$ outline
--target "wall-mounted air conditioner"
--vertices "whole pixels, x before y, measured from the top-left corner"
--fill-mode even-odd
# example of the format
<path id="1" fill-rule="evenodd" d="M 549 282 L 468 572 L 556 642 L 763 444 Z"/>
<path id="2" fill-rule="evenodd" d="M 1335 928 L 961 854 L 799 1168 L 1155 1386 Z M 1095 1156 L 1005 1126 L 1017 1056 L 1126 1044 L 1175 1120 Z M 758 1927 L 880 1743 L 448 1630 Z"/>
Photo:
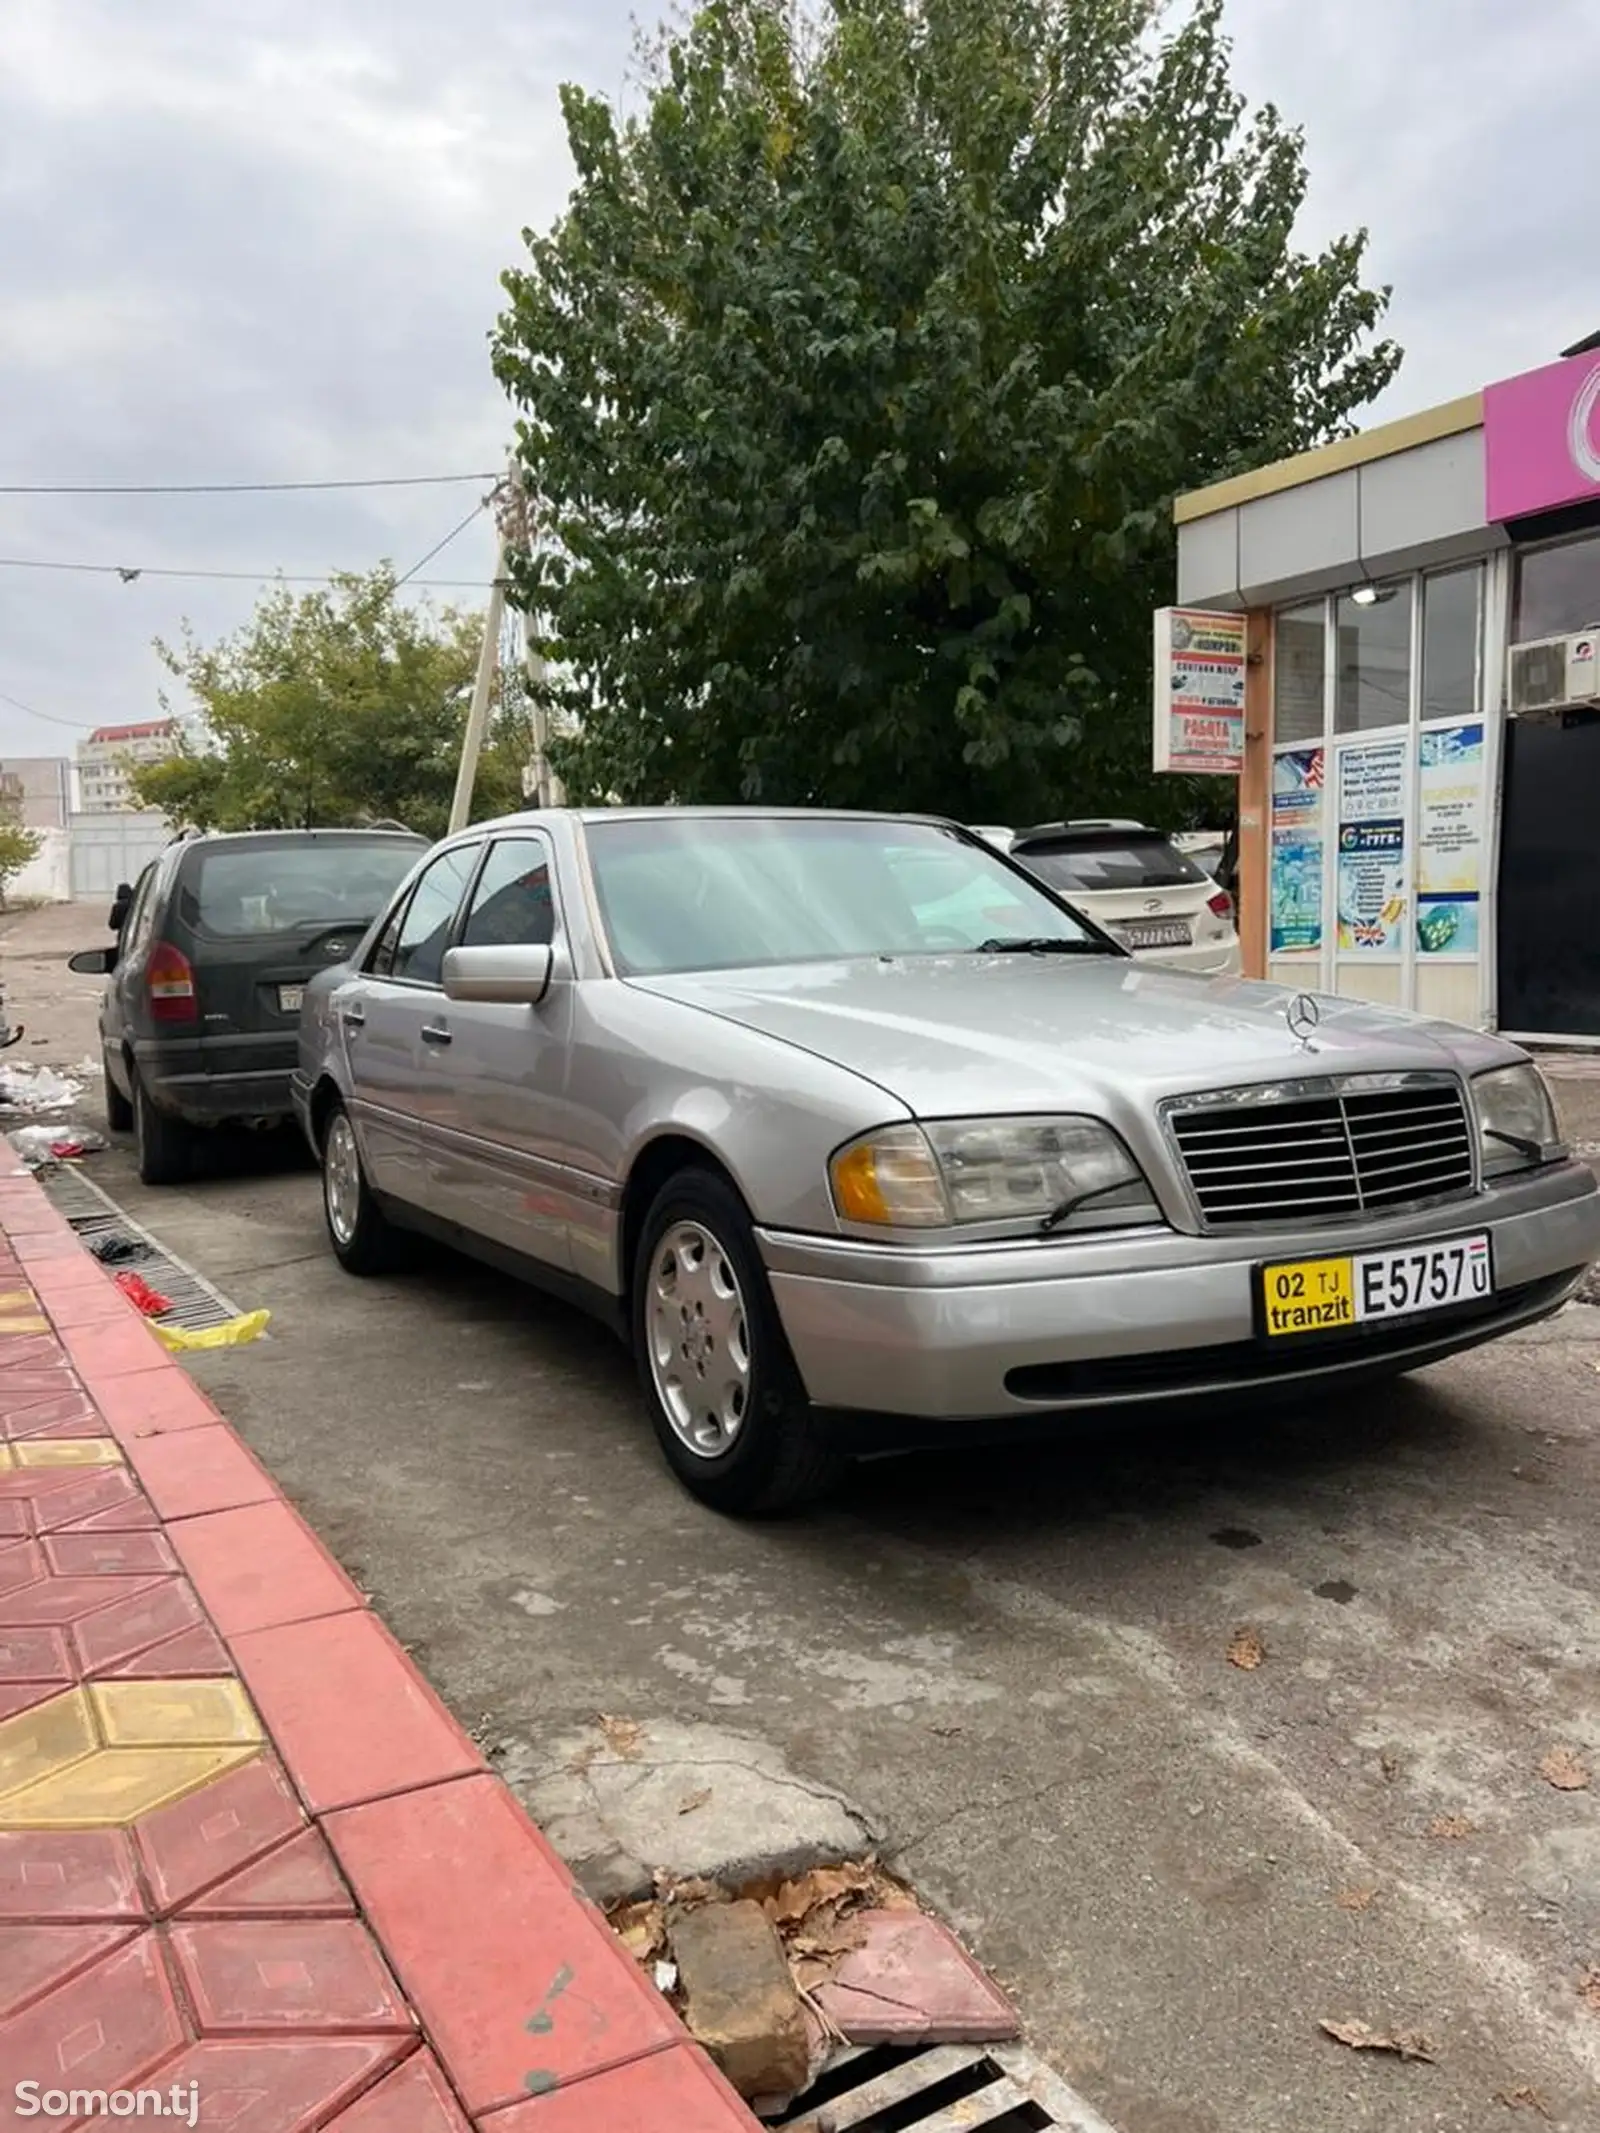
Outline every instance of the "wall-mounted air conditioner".
<path id="1" fill-rule="evenodd" d="M 1600 705 L 1600 624 L 1591 630 L 1512 645 L 1509 650 L 1509 707 L 1513 715 L 1557 714 L 1571 709 Z"/>

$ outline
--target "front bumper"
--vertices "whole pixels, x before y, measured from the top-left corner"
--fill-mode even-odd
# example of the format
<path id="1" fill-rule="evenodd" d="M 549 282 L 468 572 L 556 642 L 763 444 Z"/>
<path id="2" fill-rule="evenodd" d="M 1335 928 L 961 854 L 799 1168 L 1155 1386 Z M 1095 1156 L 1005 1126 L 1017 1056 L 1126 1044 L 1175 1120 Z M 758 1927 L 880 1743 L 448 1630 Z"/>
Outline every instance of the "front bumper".
<path id="1" fill-rule="evenodd" d="M 997 1419 L 1299 1384 L 1308 1388 L 1380 1369 L 1408 1367 L 1481 1341 L 1556 1309 L 1600 1251 L 1600 1188 L 1587 1167 L 1574 1161 L 1448 1205 L 1351 1226 L 1239 1236 L 1196 1236 L 1156 1228 L 1070 1241 L 1025 1240 L 954 1248 L 890 1247 L 765 1230 L 757 1232 L 781 1319 L 809 1396 L 826 1408 L 951 1421 Z M 1374 1250 L 1483 1229 L 1491 1231 L 1496 1292 L 1488 1307 L 1372 1324 L 1372 1330 L 1269 1349 L 1255 1338 L 1252 1274 L 1261 1261 Z"/>

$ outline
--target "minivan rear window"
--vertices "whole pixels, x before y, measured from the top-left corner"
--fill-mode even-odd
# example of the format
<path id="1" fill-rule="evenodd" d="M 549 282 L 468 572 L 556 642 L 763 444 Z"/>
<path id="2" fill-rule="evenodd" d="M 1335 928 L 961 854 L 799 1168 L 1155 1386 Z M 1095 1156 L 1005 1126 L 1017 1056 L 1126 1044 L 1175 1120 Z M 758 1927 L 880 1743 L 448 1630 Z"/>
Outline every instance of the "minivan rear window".
<path id="1" fill-rule="evenodd" d="M 1014 860 L 1058 890 L 1086 892 L 1168 887 L 1207 880 L 1204 871 L 1161 836 L 1126 837 L 1062 847 L 1013 850 Z"/>
<path id="2" fill-rule="evenodd" d="M 295 932 L 313 926 L 366 924 L 376 917 L 426 846 L 421 839 L 318 836 L 315 841 L 252 844 L 197 851 L 183 870 L 179 899 L 180 917 L 193 929 L 216 937 L 239 938 Z"/>

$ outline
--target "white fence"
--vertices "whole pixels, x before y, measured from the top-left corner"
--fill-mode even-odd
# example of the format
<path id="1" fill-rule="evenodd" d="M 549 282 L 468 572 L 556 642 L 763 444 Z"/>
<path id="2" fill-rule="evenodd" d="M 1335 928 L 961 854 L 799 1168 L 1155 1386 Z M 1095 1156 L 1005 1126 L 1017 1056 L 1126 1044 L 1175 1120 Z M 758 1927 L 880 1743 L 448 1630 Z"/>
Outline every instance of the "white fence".
<path id="1" fill-rule="evenodd" d="M 119 884 L 134 882 L 144 867 L 172 841 L 172 832 L 162 813 L 130 811 L 109 813 L 73 813 L 70 828 L 70 895 L 75 899 L 110 899 Z"/>

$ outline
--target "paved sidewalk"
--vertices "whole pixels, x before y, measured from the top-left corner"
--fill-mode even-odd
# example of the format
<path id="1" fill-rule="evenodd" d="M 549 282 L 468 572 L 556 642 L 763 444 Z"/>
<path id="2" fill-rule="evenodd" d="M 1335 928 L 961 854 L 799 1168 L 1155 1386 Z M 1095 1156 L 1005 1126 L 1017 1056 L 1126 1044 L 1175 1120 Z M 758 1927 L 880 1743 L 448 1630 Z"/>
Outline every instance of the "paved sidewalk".
<path id="1" fill-rule="evenodd" d="M 164 1351 L 6 1150 L 0 1156 L 0 2126 L 97 2124 L 115 2092 L 162 2089 L 178 2122 L 258 2133 L 750 2133 L 751 2120 L 367 1604 L 244 1445 Z M 108 2103 L 58 2107 L 50 2092 L 107 2092 Z M 329 1427 L 360 1373 L 354 1357 L 350 1382 L 328 1387 Z"/>

